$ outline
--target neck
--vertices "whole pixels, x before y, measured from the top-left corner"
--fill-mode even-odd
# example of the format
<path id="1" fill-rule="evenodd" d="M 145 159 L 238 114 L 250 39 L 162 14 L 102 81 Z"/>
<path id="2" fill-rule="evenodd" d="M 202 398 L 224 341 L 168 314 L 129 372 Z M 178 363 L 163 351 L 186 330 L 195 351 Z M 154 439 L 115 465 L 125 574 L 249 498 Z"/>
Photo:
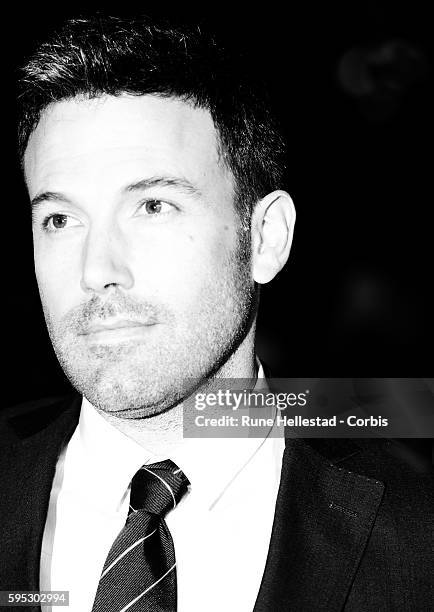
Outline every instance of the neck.
<path id="1" fill-rule="evenodd" d="M 120 418 L 110 413 L 99 411 L 102 416 L 123 433 L 134 440 L 144 448 L 158 457 L 168 457 L 172 455 L 173 451 L 181 445 L 183 440 L 183 402 L 164 412 L 151 417 L 139 419 L 130 419 Z M 226 379 L 233 378 L 256 379 L 257 373 L 254 345 L 254 327 L 253 325 L 247 336 L 236 350 L 221 367 L 215 377 Z"/>

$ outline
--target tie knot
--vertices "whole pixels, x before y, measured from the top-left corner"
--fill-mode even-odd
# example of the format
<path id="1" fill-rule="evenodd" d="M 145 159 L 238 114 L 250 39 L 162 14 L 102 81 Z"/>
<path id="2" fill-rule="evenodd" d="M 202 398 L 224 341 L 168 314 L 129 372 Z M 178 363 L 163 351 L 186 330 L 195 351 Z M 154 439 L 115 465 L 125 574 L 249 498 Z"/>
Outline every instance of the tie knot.
<path id="1" fill-rule="evenodd" d="M 188 479 L 181 470 L 170 459 L 156 463 L 142 466 L 137 472 L 133 478 L 131 483 L 130 512 L 142 509 L 152 514 L 155 514 L 163 517 L 169 510 L 175 508 L 185 493 L 190 483 Z"/>

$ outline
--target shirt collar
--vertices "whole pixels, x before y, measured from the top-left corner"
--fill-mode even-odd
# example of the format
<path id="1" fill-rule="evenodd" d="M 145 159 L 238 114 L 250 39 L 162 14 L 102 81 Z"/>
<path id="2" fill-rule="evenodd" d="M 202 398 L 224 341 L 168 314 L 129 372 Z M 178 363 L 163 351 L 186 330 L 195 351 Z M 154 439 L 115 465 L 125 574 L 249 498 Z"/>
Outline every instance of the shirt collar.
<path id="1" fill-rule="evenodd" d="M 132 478 L 141 465 L 152 462 L 154 457 L 134 440 L 130 438 L 111 424 L 83 397 L 82 406 L 78 426 L 78 442 L 82 455 L 84 469 L 89 469 L 93 477 L 95 485 L 98 489 L 104 503 L 119 506 Z"/>
<path id="2" fill-rule="evenodd" d="M 84 467 L 100 475 L 97 482 L 101 484 L 101 493 L 106 503 L 121 504 L 128 490 L 129 483 L 136 472 L 142 465 L 152 463 L 162 459 L 155 456 L 110 423 L 83 397 L 82 406 L 77 432 Z M 267 439 L 251 438 L 185 438 L 169 458 L 177 464 L 189 479 L 197 502 L 207 509 L 212 509 L 239 476 Z M 263 365 L 257 359 L 258 369 L 257 379 L 264 379 Z"/>

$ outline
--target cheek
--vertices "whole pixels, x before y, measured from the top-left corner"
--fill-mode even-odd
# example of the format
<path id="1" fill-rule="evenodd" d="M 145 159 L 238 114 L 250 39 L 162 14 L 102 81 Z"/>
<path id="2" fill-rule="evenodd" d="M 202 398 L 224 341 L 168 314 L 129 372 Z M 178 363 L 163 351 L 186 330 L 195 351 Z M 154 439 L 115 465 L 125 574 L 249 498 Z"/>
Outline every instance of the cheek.
<path id="1" fill-rule="evenodd" d="M 67 249 L 58 252 L 54 255 L 51 251 L 39 247 L 35 244 L 34 251 L 35 273 L 44 310 L 48 310 L 53 316 L 60 316 L 65 313 L 80 300 L 80 280 L 77 266 L 74 262 Z"/>
<path id="2" fill-rule="evenodd" d="M 198 230 L 190 229 L 174 233 L 166 240 L 160 240 L 141 248 L 141 256 L 135 256 L 133 273 L 136 283 L 136 288 L 141 287 L 146 292 L 146 286 L 150 294 L 164 298 L 172 297 L 178 302 L 192 302 L 198 299 L 198 294 L 207 289 L 210 285 L 219 281 L 221 276 L 227 273 L 227 262 L 236 247 L 235 232 L 226 231 L 215 223 L 214 226 Z M 137 255 L 139 249 L 133 249 Z"/>

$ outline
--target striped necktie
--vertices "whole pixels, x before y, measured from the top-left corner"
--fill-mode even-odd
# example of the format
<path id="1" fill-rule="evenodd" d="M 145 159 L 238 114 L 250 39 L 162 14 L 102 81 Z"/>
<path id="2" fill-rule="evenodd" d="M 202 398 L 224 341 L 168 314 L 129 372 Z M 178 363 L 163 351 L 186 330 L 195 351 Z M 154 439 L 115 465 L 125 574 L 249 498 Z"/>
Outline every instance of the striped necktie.
<path id="1" fill-rule="evenodd" d="M 173 542 L 163 516 L 170 510 L 174 509 L 187 490 L 189 481 L 180 469 L 169 459 L 161 462 L 142 466 L 132 479 L 129 514 L 125 525 L 115 540 L 109 552 L 102 571 L 92 611 L 94 612 L 175 612 L 177 608 L 176 565 Z"/>

